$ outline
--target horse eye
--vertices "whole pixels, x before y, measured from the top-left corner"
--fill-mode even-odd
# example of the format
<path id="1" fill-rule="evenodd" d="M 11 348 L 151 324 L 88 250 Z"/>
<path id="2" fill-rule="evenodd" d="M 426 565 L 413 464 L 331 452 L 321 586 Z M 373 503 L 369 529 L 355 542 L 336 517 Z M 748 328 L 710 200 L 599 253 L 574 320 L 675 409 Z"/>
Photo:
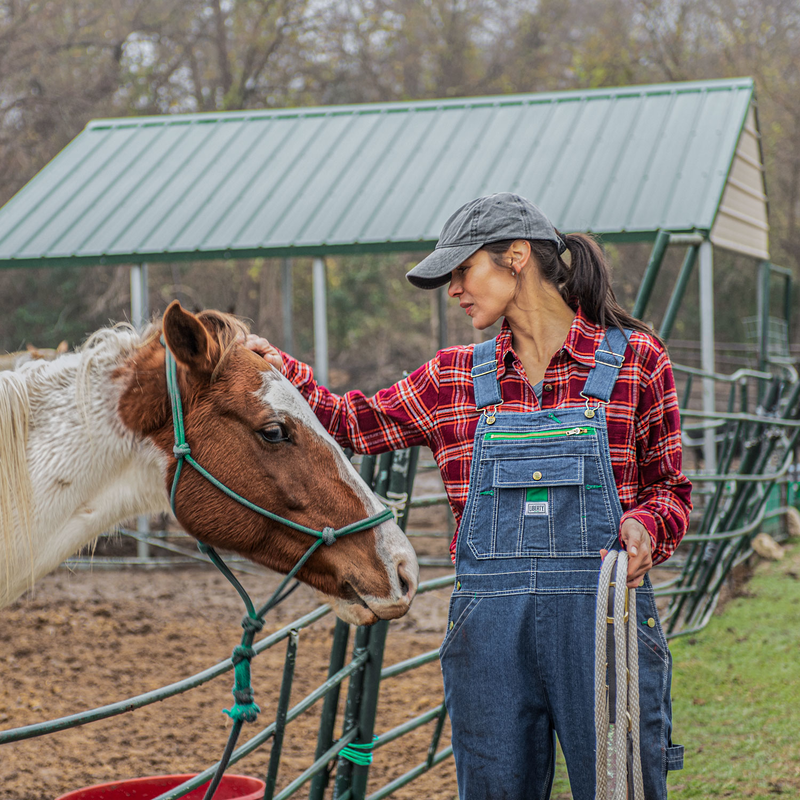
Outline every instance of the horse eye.
<path id="1" fill-rule="evenodd" d="M 284 441 L 289 441 L 288 433 L 283 425 L 279 423 L 273 423 L 258 432 L 261 437 L 266 441 L 270 443 L 278 443 Z"/>

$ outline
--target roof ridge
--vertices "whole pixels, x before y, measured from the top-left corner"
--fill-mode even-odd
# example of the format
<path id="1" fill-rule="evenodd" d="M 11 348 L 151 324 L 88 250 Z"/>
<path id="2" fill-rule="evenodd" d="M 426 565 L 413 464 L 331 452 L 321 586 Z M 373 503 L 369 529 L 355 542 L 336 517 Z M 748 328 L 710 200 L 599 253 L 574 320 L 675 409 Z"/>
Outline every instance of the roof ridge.
<path id="1" fill-rule="evenodd" d="M 223 121 L 243 121 L 281 117 L 289 118 L 367 113 L 385 113 L 431 109 L 459 109 L 484 105 L 504 105 L 602 98 L 689 92 L 693 91 L 754 88 L 752 77 L 742 77 L 652 84 L 636 84 L 620 86 L 527 93 L 488 95 L 466 97 L 319 106 L 306 106 L 207 112 L 104 118 L 90 120 L 85 128 L 95 130 L 111 127 L 133 127 L 178 124 L 200 124 Z"/>

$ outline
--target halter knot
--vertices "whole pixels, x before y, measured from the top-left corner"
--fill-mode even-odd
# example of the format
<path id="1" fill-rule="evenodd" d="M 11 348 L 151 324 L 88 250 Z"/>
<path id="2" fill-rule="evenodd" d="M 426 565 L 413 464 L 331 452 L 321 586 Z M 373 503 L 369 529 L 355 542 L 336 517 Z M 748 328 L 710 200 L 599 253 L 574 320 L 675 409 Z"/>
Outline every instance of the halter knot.
<path id="1" fill-rule="evenodd" d="M 183 442 L 185 443 L 179 444 L 176 443 L 173 447 L 173 453 L 177 459 L 183 458 L 187 456 L 191 455 L 191 449 L 188 443 Z"/>
<path id="2" fill-rule="evenodd" d="M 243 689 L 234 689 L 233 692 L 234 699 L 237 706 L 248 706 L 254 702 L 254 694 L 251 686 Z M 250 709 L 247 709 L 248 713 L 250 713 Z M 250 719 L 246 721 L 255 721 Z"/>
<path id="3" fill-rule="evenodd" d="M 324 543 L 328 546 L 333 545 L 336 540 L 335 529 L 329 526 L 323 528 L 321 533 L 321 537 Z"/>
<path id="4" fill-rule="evenodd" d="M 264 626 L 264 620 L 247 615 L 243 617 L 241 624 L 245 631 L 256 633 L 261 631 Z"/>
<path id="5" fill-rule="evenodd" d="M 252 647 L 248 647 L 243 645 L 239 645 L 234 648 L 231 658 L 231 660 L 234 666 L 242 661 L 250 661 L 256 655 L 256 651 Z"/>

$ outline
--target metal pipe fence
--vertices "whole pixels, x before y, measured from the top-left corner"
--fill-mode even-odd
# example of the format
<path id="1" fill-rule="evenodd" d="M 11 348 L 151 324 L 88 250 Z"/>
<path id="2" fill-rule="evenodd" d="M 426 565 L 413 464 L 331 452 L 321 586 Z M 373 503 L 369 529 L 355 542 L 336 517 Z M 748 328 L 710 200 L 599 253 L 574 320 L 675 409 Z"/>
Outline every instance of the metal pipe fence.
<path id="1" fill-rule="evenodd" d="M 349 659 L 350 626 L 338 620 L 332 635 L 327 680 L 291 706 L 291 694 L 299 642 L 304 630 L 330 614 L 329 606 L 322 606 L 253 644 L 256 656 L 286 641 L 287 650 L 275 718 L 232 752 L 229 764 L 236 764 L 267 743 L 271 743 L 265 800 L 284 800 L 306 789 L 309 800 L 376 800 L 387 797 L 452 756 L 452 747 L 440 746 L 446 720 L 444 700 L 389 730 L 380 731 L 377 710 L 381 684 L 438 660 L 437 649 L 383 667 L 383 656 L 393 626 L 386 622 L 355 630 Z M 684 379 L 680 412 L 686 424 L 685 448 L 701 450 L 704 440 L 690 434 L 704 424 L 714 424 L 718 470 L 710 475 L 701 468 L 690 473 L 698 501 L 691 529 L 670 564 L 679 574 L 653 585 L 657 597 L 670 600 L 661 613 L 668 638 L 696 633 L 708 623 L 731 571 L 749 556 L 752 537 L 766 524 L 786 513 L 800 488 L 795 452 L 800 431 L 800 383 L 785 370 L 779 375 L 744 368 L 726 376 L 676 365 L 674 373 Z M 411 499 L 414 479 L 419 463 L 418 449 L 361 458 L 360 473 L 391 508 L 404 531 L 412 508 L 428 508 L 448 502 L 441 492 Z M 234 669 L 230 658 L 205 670 L 157 690 L 55 720 L 0 732 L 0 745 L 99 721 L 191 690 Z M 368 793 L 369 754 L 430 724 L 432 729 L 425 757 L 401 776 Z M 172 555 L 158 558 L 99 556 L 69 560 L 69 566 L 156 566 L 206 562 L 208 557 L 184 546 L 174 532 L 125 530 L 123 534 Z M 320 703 L 317 743 L 307 769 L 279 789 L 282 747 L 287 725 Z M 695 378 L 712 380 L 729 389 L 726 410 L 712 414 L 691 408 L 691 383 Z M 211 779 L 217 767 L 213 763 L 189 781 L 161 795 L 157 800 L 176 800 Z M 454 577 L 450 574 L 420 584 L 419 595 L 450 586 Z M 242 559 L 230 558 L 231 569 L 260 574 L 260 570 Z M 420 536 L 451 536 L 450 531 L 409 531 Z M 450 565 L 445 555 L 439 563 Z"/>

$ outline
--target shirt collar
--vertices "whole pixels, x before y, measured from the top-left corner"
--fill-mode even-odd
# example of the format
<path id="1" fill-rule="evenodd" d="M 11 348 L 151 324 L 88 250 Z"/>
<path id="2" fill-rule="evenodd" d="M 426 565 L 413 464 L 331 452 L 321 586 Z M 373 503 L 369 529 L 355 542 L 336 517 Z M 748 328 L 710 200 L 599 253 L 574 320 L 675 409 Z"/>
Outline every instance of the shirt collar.
<path id="1" fill-rule="evenodd" d="M 562 349 L 577 362 L 590 368 L 595 367 L 595 351 L 600 347 L 605 334 L 605 330 L 587 318 L 579 306 Z M 504 318 L 501 329 L 497 337 L 496 357 L 498 366 L 498 377 L 504 373 L 506 365 L 506 359 L 509 354 L 513 354 L 512 341 L 512 332 L 508 321 Z"/>

